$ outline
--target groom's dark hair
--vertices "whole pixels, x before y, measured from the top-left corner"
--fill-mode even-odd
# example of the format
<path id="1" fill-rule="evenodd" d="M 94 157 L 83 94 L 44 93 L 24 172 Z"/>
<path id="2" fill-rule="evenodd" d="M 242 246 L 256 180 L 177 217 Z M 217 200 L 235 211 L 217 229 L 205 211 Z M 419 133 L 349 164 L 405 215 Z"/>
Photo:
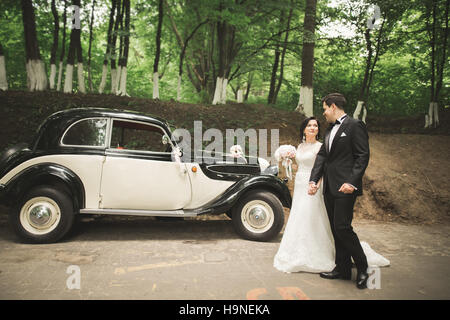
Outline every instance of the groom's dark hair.
<path id="1" fill-rule="evenodd" d="M 343 95 L 339 93 L 331 93 L 322 98 L 321 104 L 322 103 L 323 105 L 324 101 L 329 108 L 333 103 L 339 108 L 339 109 L 344 110 L 345 105 L 347 101 Z"/>

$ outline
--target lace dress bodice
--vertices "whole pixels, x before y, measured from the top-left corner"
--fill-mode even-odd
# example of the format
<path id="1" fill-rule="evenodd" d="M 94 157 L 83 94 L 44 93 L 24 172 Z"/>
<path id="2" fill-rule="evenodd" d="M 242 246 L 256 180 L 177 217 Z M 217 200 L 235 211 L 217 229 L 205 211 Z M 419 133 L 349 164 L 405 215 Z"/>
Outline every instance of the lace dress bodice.
<path id="1" fill-rule="evenodd" d="M 314 164 L 317 154 L 322 144 L 323 143 L 317 142 L 313 143 L 302 143 L 298 146 L 295 158 L 298 165 L 298 169 L 297 173 L 305 173 L 310 174 Z"/>

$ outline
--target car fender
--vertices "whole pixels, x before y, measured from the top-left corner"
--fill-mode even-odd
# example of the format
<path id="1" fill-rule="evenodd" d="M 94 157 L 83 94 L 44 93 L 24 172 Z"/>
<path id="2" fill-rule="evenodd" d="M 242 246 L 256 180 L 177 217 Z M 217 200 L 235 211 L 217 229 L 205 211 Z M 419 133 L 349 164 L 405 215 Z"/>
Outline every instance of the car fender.
<path id="1" fill-rule="evenodd" d="M 289 190 L 286 184 L 278 178 L 270 175 L 261 175 L 257 176 L 252 176 L 244 178 L 234 184 L 222 194 L 207 204 L 200 208 L 194 210 L 199 214 L 218 214 L 227 212 L 236 204 L 239 199 L 252 190 L 262 190 L 270 192 L 277 196 L 282 203 L 283 207 L 290 208 L 292 202 L 292 198 Z"/>
<path id="2" fill-rule="evenodd" d="M 85 207 L 85 192 L 83 184 L 80 178 L 71 170 L 61 165 L 53 163 L 41 163 L 39 164 L 33 165 L 23 170 L 17 174 L 3 186 L 2 197 L 7 205 L 14 204 L 14 201 L 20 201 L 24 194 L 32 188 L 38 185 L 51 185 L 63 188 L 71 196 L 74 201 L 75 209 L 80 209 Z"/>

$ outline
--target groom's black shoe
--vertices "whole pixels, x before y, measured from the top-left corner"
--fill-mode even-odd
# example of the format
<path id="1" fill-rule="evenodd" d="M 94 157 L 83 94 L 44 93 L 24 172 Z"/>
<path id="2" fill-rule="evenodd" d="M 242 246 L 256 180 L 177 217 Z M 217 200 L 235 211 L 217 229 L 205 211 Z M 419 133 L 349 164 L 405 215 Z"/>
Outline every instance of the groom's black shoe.
<path id="1" fill-rule="evenodd" d="M 326 279 L 339 279 L 350 280 L 351 278 L 351 270 L 347 272 L 343 273 L 341 272 L 336 268 L 329 272 L 324 272 L 320 273 L 320 277 Z"/>
<path id="2" fill-rule="evenodd" d="M 368 273 L 365 271 L 358 271 L 357 274 L 356 285 L 358 289 L 363 289 L 367 288 Z"/>

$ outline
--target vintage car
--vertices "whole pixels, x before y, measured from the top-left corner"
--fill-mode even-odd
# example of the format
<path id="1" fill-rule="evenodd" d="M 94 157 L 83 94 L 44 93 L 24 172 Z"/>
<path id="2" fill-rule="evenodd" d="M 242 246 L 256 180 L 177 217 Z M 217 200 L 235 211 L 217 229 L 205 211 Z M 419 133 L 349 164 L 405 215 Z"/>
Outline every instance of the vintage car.
<path id="1" fill-rule="evenodd" d="M 209 158 L 202 150 L 201 157 L 193 157 L 191 161 L 175 161 L 174 152 L 191 152 L 181 150 L 178 143 L 180 139 L 173 134 L 173 129 L 165 120 L 136 112 L 97 108 L 76 108 L 54 113 L 44 121 L 30 145 L 18 145 L 3 152 L 0 157 L 0 202 L 10 208 L 10 223 L 19 237 L 28 242 L 43 243 L 56 242 L 66 235 L 73 225 L 77 215 L 90 214 L 126 215 L 164 217 L 193 217 L 204 214 L 228 214 L 237 233 L 246 240 L 267 241 L 275 237 L 283 227 L 284 221 L 283 207 L 290 207 L 292 198 L 285 182 L 278 177 L 278 166 L 270 166 L 267 160 L 259 158 L 252 162 L 248 156 L 245 161 L 229 160 L 229 156 Z"/>

